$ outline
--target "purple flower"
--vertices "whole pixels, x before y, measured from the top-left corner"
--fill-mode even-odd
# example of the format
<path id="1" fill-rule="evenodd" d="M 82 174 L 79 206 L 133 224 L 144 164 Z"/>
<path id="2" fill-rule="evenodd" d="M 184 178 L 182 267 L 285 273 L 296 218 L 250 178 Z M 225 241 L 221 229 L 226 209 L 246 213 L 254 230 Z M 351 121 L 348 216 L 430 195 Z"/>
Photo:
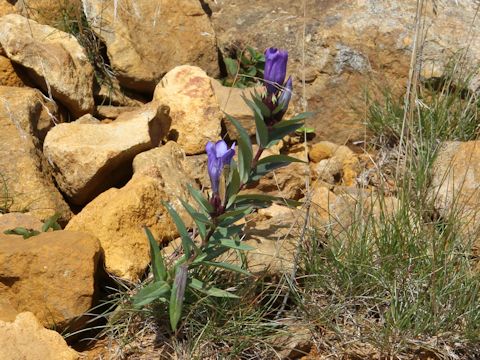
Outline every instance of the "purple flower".
<path id="1" fill-rule="evenodd" d="M 268 48 L 265 52 L 265 56 L 264 79 L 265 85 L 269 94 L 276 94 L 278 91 L 278 87 L 283 85 L 286 75 L 287 64 L 288 58 L 288 52 L 284 50 L 280 50 L 276 48 Z"/>
<path id="2" fill-rule="evenodd" d="M 209 141 L 206 146 L 206 150 L 208 157 L 208 171 L 211 183 L 213 193 L 218 195 L 219 187 L 219 183 L 222 172 L 225 165 L 229 165 L 232 159 L 235 154 L 235 143 L 229 150 L 225 141 L 221 140 L 214 143 Z"/>
<path id="3" fill-rule="evenodd" d="M 287 109 L 292 95 L 292 92 L 293 84 L 291 76 L 290 76 L 287 81 L 284 88 L 281 93 L 278 99 L 278 105 L 282 106 L 282 109 Z"/>

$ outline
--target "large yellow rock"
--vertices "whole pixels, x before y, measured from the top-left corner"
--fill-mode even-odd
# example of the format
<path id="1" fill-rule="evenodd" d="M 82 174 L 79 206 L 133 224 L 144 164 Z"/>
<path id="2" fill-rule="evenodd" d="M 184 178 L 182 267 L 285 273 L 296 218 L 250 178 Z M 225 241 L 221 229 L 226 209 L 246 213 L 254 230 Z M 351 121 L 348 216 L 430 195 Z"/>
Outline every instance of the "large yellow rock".
<path id="1" fill-rule="evenodd" d="M 434 203 L 436 209 L 441 215 L 447 219 L 454 219 L 462 233 L 466 236 L 466 240 L 472 241 L 476 251 L 480 251 L 480 141 L 470 141 L 468 142 L 448 142 L 444 144 L 437 157 L 433 165 L 432 170 L 433 175 L 430 190 L 430 196 Z"/>
<path id="2" fill-rule="evenodd" d="M 44 153 L 54 167 L 54 174 L 60 188 L 74 204 L 83 205 L 105 190 L 129 178 L 131 171 L 131 164 L 135 155 L 159 145 L 160 141 L 166 136 L 170 125 L 170 118 L 168 114 L 168 108 L 151 102 L 135 110 L 123 113 L 115 121 L 108 123 L 100 123 L 90 116 L 85 116 L 74 122 L 61 124 L 57 126 L 48 133 L 44 145 Z"/>
<path id="3" fill-rule="evenodd" d="M 93 30 L 105 42 L 112 67 L 122 85 L 131 89 L 151 94 L 161 77 L 174 67 L 180 64 L 190 64 L 198 66 L 205 70 L 212 76 L 217 76 L 219 72 L 215 35 L 209 19 L 202 7 L 200 2 L 195 0 L 179 0 L 175 1 L 165 0 L 154 1 L 148 0 L 84 0 L 83 5 L 86 16 Z"/>
<path id="4" fill-rule="evenodd" d="M 25 359 L 32 360 L 76 360 L 80 358 L 79 354 L 68 346 L 66 342 L 59 333 L 52 330 L 45 329 L 31 312 L 24 312 L 17 315 L 14 322 L 10 322 L 0 321 L 0 358 L 7 360 L 21 360 Z"/>
<path id="5" fill-rule="evenodd" d="M 9 59 L 3 56 L 0 56 L 0 86 L 12 86 L 21 87 L 25 86 L 24 83 L 17 73 L 17 72 L 12 63 Z"/>
<path id="6" fill-rule="evenodd" d="M 66 229 L 71 230 L 83 231 L 93 234 L 100 240 L 105 256 L 106 270 L 114 275 L 131 280 L 137 280 L 144 272 L 150 261 L 148 241 L 142 227 L 148 226 L 157 240 L 168 240 L 173 239 L 179 234 L 161 201 L 168 201 L 181 214 L 188 225 L 192 223 L 182 209 L 179 198 L 187 199 L 191 203 L 186 186 L 190 182 L 193 186 L 195 181 L 183 170 L 184 154 L 176 143 L 170 142 L 163 146 L 149 151 L 136 156 L 133 164 L 135 173 L 132 179 L 121 189 L 112 188 L 97 197 L 69 222 Z"/>
<path id="7" fill-rule="evenodd" d="M 49 165 L 46 159 L 40 151 L 43 138 L 48 130 L 54 125 L 55 118 L 52 117 L 59 113 L 45 101 L 39 91 L 29 88 L 1 87 L 0 92 L 0 207 L 11 212 L 23 212 L 28 211 L 41 220 L 51 216 L 56 212 L 60 213 L 62 222 L 68 220 L 72 215 L 68 206 L 54 184 Z"/>
<path id="8" fill-rule="evenodd" d="M 156 88 L 154 94 L 154 100 L 161 104 L 166 105 L 170 108 L 170 115 L 172 119 L 172 123 L 169 138 L 177 142 L 184 150 L 187 155 L 202 153 L 205 152 L 206 142 L 219 140 L 221 131 L 221 122 L 223 117 L 211 85 L 211 80 L 203 70 L 197 67 L 185 65 L 186 66 L 179 66 L 168 72 Z"/>
<path id="9" fill-rule="evenodd" d="M 42 324 L 50 327 L 54 326 L 71 330 L 75 330 L 84 323 L 85 319 L 77 319 L 91 308 L 94 304 L 95 278 L 100 259 L 101 251 L 98 240 L 90 234 L 67 231 L 54 231 L 45 233 L 25 239 L 20 239 L 14 235 L 10 238 L 2 237 L 0 244 L 0 297 L 8 299 L 12 307 L 18 311 L 32 311 Z"/>
<path id="10" fill-rule="evenodd" d="M 88 59 L 85 50 L 81 47 L 76 38 L 71 35 L 49 26 L 39 24 L 20 15 L 12 14 L 0 18 L 0 44 L 9 59 L 27 69 L 28 74 L 37 85 L 52 96 L 56 100 L 60 102 L 76 117 L 92 111 L 94 107 L 93 90 L 93 81 L 94 73 L 93 68 Z"/>

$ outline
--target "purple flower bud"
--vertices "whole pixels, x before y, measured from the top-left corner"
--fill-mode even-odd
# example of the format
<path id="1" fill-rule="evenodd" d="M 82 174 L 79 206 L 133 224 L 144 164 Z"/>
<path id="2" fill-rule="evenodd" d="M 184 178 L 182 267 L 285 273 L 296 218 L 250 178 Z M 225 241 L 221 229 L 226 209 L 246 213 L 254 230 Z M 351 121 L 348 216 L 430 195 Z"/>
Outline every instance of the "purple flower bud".
<path id="1" fill-rule="evenodd" d="M 288 52 L 284 50 L 280 50 L 276 48 L 268 48 L 265 52 L 265 57 L 264 80 L 265 84 L 268 93 L 272 94 L 276 94 L 278 90 L 277 86 L 282 86 L 284 82 L 286 75 L 287 64 L 288 58 Z"/>
<path id="2" fill-rule="evenodd" d="M 282 109 L 286 110 L 288 107 L 292 94 L 293 83 L 292 80 L 291 76 L 290 76 L 287 81 L 284 88 L 281 93 L 278 99 L 278 105 L 282 106 Z"/>
<path id="3" fill-rule="evenodd" d="M 222 172 L 225 165 L 229 165 L 232 159 L 235 154 L 235 143 L 229 150 L 226 143 L 222 140 L 215 142 L 208 142 L 206 146 L 206 150 L 208 157 L 208 171 L 211 183 L 213 193 L 218 195 L 219 187 L 219 183 Z"/>

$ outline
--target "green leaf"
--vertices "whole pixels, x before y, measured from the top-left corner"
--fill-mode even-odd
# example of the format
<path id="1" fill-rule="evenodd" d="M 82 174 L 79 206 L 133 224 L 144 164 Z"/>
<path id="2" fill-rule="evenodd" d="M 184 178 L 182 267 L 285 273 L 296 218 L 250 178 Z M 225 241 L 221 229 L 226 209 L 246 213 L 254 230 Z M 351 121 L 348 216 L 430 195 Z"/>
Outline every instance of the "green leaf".
<path id="1" fill-rule="evenodd" d="M 260 160 L 257 164 L 254 175 L 252 177 L 253 181 L 257 180 L 263 176 L 271 171 L 287 165 L 293 162 L 304 162 L 302 160 L 285 155 L 271 155 Z"/>
<path id="2" fill-rule="evenodd" d="M 36 230 L 24 228 L 25 227 L 15 227 L 17 228 L 6 230 L 5 229 L 4 234 L 9 235 L 21 235 L 24 239 L 28 239 L 29 238 L 40 234 L 40 232 Z"/>
<path id="3" fill-rule="evenodd" d="M 231 211 L 227 212 L 223 214 L 217 218 L 218 224 L 219 226 L 223 227 L 227 227 L 232 224 L 244 217 L 252 211 L 252 207 L 248 206 L 246 207 L 238 208 L 238 209 Z"/>
<path id="4" fill-rule="evenodd" d="M 61 230 L 61 226 L 58 223 L 58 219 L 59 219 L 61 215 L 59 213 L 55 213 L 55 214 L 48 218 L 43 225 L 41 231 L 43 232 L 47 232 L 51 227 L 54 231 L 58 230 Z"/>
<path id="5" fill-rule="evenodd" d="M 255 249 L 255 248 L 251 246 L 241 242 L 238 238 L 238 240 L 228 239 L 221 239 L 220 242 L 220 244 L 229 248 L 246 251 L 250 251 Z"/>
<path id="6" fill-rule="evenodd" d="M 231 199 L 231 197 L 237 194 L 240 188 L 240 178 L 238 170 L 236 164 L 232 161 L 231 165 L 230 166 L 230 173 L 229 180 L 227 188 L 227 199 Z"/>
<path id="7" fill-rule="evenodd" d="M 281 121 L 274 126 L 270 131 L 269 136 L 270 141 L 267 147 L 271 146 L 276 142 L 286 136 L 303 126 L 303 122 L 300 122 L 300 120 L 288 120 L 284 121 Z"/>
<path id="8" fill-rule="evenodd" d="M 170 291 L 170 287 L 167 282 L 163 281 L 156 281 L 146 286 L 142 289 L 135 295 L 132 298 L 132 303 L 134 307 L 138 308 L 146 305 L 158 299 L 167 299 L 169 291 Z"/>
<path id="9" fill-rule="evenodd" d="M 268 130 L 264 120 L 264 116 L 263 112 L 266 111 L 268 116 L 270 110 L 260 101 L 261 106 L 266 110 L 261 110 L 257 103 L 243 96 L 243 99 L 247 105 L 251 108 L 254 114 L 255 123 L 256 127 L 256 133 L 257 143 L 263 148 L 267 147 L 268 141 Z"/>
<path id="10" fill-rule="evenodd" d="M 195 210 L 192 206 L 183 200 L 180 199 L 180 200 L 182 204 L 189 214 L 194 220 L 197 226 L 197 228 L 202 239 L 205 239 L 206 233 L 206 224 L 211 224 L 210 220 L 203 214 L 196 211 Z"/>
<path id="11" fill-rule="evenodd" d="M 239 65 L 237 61 L 237 60 L 230 58 L 224 58 L 224 60 L 228 74 L 232 77 L 238 76 L 237 75 L 239 71 Z"/>
<path id="12" fill-rule="evenodd" d="M 251 275 L 249 272 L 236 265 L 228 263 L 222 262 L 221 262 L 202 261 L 201 263 L 208 266 L 212 266 L 217 267 L 236 272 L 249 276 Z"/>
<path id="13" fill-rule="evenodd" d="M 179 266 L 176 270 L 175 279 L 172 288 L 170 300 L 169 305 L 169 315 L 171 328 L 175 331 L 177 328 L 178 323 L 181 316 L 184 298 L 185 294 L 185 290 L 188 276 L 188 268 L 186 264 Z"/>
<path id="14" fill-rule="evenodd" d="M 149 242 L 150 248 L 150 254 L 152 266 L 152 271 L 156 282 L 161 281 L 165 281 L 167 277 L 167 274 L 164 262 L 158 244 L 155 239 L 148 227 L 144 226 L 144 230 L 147 236 Z"/>
<path id="15" fill-rule="evenodd" d="M 227 117 L 232 123 L 235 127 L 239 135 L 238 140 L 239 147 L 238 156 L 239 163 L 238 166 L 240 181 L 244 183 L 248 182 L 253 156 L 252 147 L 248 133 L 246 131 L 237 120 L 230 115 L 226 114 Z"/>
<path id="16" fill-rule="evenodd" d="M 289 121 L 295 120 L 296 121 L 300 120 L 304 120 L 315 115 L 315 112 L 304 112 L 295 116 L 288 120 Z"/>
<path id="17" fill-rule="evenodd" d="M 264 194 L 243 194 L 237 196 L 235 204 L 239 206 L 244 206 L 250 204 L 254 206 L 260 206 L 262 207 L 269 206 L 273 203 L 278 203 L 283 205 L 287 205 L 291 207 L 296 207 L 301 205 L 302 203 L 298 201 L 283 198 Z"/>
<path id="18" fill-rule="evenodd" d="M 188 285 L 193 289 L 194 289 L 211 296 L 225 298 L 239 298 L 238 296 L 229 292 L 212 286 L 208 286 L 204 283 L 197 279 L 193 278 L 192 278 Z"/>
<path id="19" fill-rule="evenodd" d="M 310 134 L 315 133 L 315 129 L 312 127 L 307 127 L 303 126 L 296 130 L 296 133 L 301 135 L 301 134 L 305 132 L 305 133 Z"/>
<path id="20" fill-rule="evenodd" d="M 182 246 L 187 259 L 190 258 L 192 250 L 196 247 L 188 232 L 186 227 L 182 220 L 178 214 L 169 203 L 162 201 L 163 205 L 165 206 L 173 220 L 179 232 L 182 242 Z"/>
<path id="21" fill-rule="evenodd" d="M 194 188 L 189 184 L 188 183 L 187 187 L 192 196 L 205 212 L 206 213 L 208 214 L 214 211 L 213 207 L 203 195 L 200 191 Z"/>

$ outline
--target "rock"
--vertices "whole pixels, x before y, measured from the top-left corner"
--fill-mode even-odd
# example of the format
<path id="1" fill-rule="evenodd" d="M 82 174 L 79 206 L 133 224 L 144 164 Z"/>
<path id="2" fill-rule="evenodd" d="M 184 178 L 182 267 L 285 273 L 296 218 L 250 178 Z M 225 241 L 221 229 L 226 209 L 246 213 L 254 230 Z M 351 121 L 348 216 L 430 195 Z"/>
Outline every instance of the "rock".
<path id="1" fill-rule="evenodd" d="M 97 104 L 108 106 L 117 106 L 134 107 L 138 107 L 148 102 L 147 97 L 141 95 L 130 90 L 126 89 L 121 86 L 119 82 L 116 78 L 110 77 L 94 88 L 94 97 Z"/>
<path id="2" fill-rule="evenodd" d="M 57 212 L 61 214 L 61 221 L 67 221 L 71 216 L 71 211 L 54 185 L 49 165 L 41 152 L 43 138 L 48 130 L 54 125 L 54 116 L 58 114 L 55 108 L 45 101 L 39 91 L 28 88 L 0 87 L 0 149 L 0 212 L 23 212 L 28 211 L 41 220 L 51 216 Z"/>
<path id="3" fill-rule="evenodd" d="M 390 216 L 394 216 L 400 208 L 400 201 L 395 197 L 391 196 L 387 196 L 352 187 L 338 190 L 338 193 L 334 193 L 324 186 L 317 184 L 312 187 L 311 202 L 312 226 L 319 230 L 338 238 L 342 236 L 346 236 L 346 241 L 352 238 L 347 236 L 352 224 L 357 223 L 361 221 L 365 222 L 371 218 L 384 221 Z M 378 221 L 370 224 L 378 225 Z"/>
<path id="4" fill-rule="evenodd" d="M 23 87 L 26 86 L 18 74 L 11 61 L 7 58 L 3 56 L 0 56 L 0 86 L 6 86 Z"/>
<path id="5" fill-rule="evenodd" d="M 35 315 L 30 312 L 24 312 L 17 315 L 14 322 L 10 322 L 0 321 L 0 358 L 4 359 L 15 360 L 27 359 L 32 360 L 75 360 L 80 359 L 79 354 L 68 346 L 66 342 L 59 333 L 43 328 Z"/>
<path id="6" fill-rule="evenodd" d="M 306 180 L 309 176 L 308 164 L 296 162 L 275 170 L 269 173 L 260 179 L 258 183 L 255 183 L 246 190 L 247 193 L 256 193 L 260 192 L 275 196 L 282 197 L 286 199 L 298 200 L 304 196 Z"/>
<path id="7" fill-rule="evenodd" d="M 0 298 L 0 321 L 3 321 L 10 322 L 14 321 L 18 313 L 18 311 L 14 308 L 9 300 L 5 298 Z"/>
<path id="8" fill-rule="evenodd" d="M 47 92 L 51 92 L 54 99 L 60 102 L 76 117 L 92 111 L 94 107 L 93 92 L 93 69 L 84 50 L 73 36 L 46 25 L 42 25 L 14 13 L 0 18 L 0 43 L 9 59 L 25 68 L 28 74 L 38 86 Z"/>
<path id="9" fill-rule="evenodd" d="M 120 115 L 113 123 L 93 123 L 77 122 L 61 124 L 57 126 L 48 133 L 44 145 L 44 153 L 54 168 L 54 174 L 59 187 L 74 204 L 83 205 L 105 190 L 128 178 L 131 173 L 131 164 L 134 156 L 141 152 L 159 145 L 160 141 L 167 134 L 170 123 L 168 108 L 151 103 L 133 111 Z"/>
<path id="10" fill-rule="evenodd" d="M 2 298 L 6 298 L 17 311 L 32 311 L 44 326 L 54 326 L 73 331 L 77 329 L 84 323 L 85 319 L 77 319 L 94 305 L 95 278 L 100 259 L 101 251 L 98 240 L 89 234 L 67 231 L 54 231 L 45 233 L 25 239 L 12 238 L 0 240 L 0 293 Z"/>
<path id="11" fill-rule="evenodd" d="M 138 280 L 148 266 L 150 260 L 148 240 L 141 226 L 148 226 L 158 241 L 174 239 L 178 232 L 161 201 L 168 201 L 187 220 L 186 216 L 177 198 L 189 199 L 186 183 L 194 183 L 182 169 L 182 159 L 184 155 L 178 145 L 171 141 L 163 146 L 138 155 L 134 161 L 134 176 L 125 186 L 119 189 L 110 189 L 100 195 L 91 202 L 77 215 L 71 220 L 65 229 L 84 231 L 95 235 L 100 241 L 105 254 L 106 270 L 110 273 L 125 279 Z"/>
<path id="12" fill-rule="evenodd" d="M 188 158 L 182 148 L 176 142 L 170 141 L 164 145 L 140 154 L 135 157 L 133 164 L 134 176 L 141 176 L 145 175 L 154 178 L 159 183 L 163 190 L 167 195 L 167 200 L 177 211 L 188 227 L 192 226 L 193 222 L 181 203 L 180 199 L 184 200 L 193 205 L 194 200 L 190 195 L 188 188 L 189 184 L 196 189 L 198 183 L 195 176 L 187 171 L 189 163 Z M 173 235 L 167 231 L 162 235 L 160 233 L 161 239 L 171 238 Z"/>
<path id="13" fill-rule="evenodd" d="M 155 89 L 154 100 L 170 108 L 170 114 L 172 121 L 171 129 L 169 139 L 176 141 L 183 148 L 187 155 L 204 153 L 207 142 L 219 140 L 221 131 L 221 125 L 222 115 L 213 91 L 210 79 L 202 69 L 195 67 L 186 65 L 184 66 L 179 66 L 167 73 Z"/>
<path id="14" fill-rule="evenodd" d="M 17 12 L 16 11 L 15 7 L 7 0 L 0 0 L 0 17 L 13 13 Z"/>
<path id="15" fill-rule="evenodd" d="M 100 118 L 101 119 L 111 119 L 113 120 L 120 116 L 123 113 L 130 112 L 136 110 L 136 107 L 120 106 L 112 106 L 100 105 L 102 106 L 97 106 L 96 111 L 96 116 Z"/>
<path id="16" fill-rule="evenodd" d="M 108 56 L 122 86 L 145 93 L 151 93 L 162 76 L 178 64 L 190 64 L 198 66 L 207 71 L 211 76 L 218 76 L 219 72 L 215 35 L 209 19 L 203 10 L 200 2 L 193 0 L 170 1 L 164 0 L 153 2 L 149 0 L 125 0 L 115 8 L 116 1 L 83 0 L 84 11 L 91 27 L 107 46 Z"/>
<path id="17" fill-rule="evenodd" d="M 302 93 L 301 79 L 305 73 L 305 102 L 308 110 L 316 114 L 307 120 L 307 126 L 314 127 L 317 138 L 330 140 L 336 143 L 345 144 L 349 141 L 365 140 L 364 118 L 365 102 L 365 88 L 369 88 L 371 96 L 381 96 L 381 92 L 375 93 L 375 88 L 381 89 L 390 88 L 395 96 L 403 94 L 409 71 L 415 28 L 416 0 L 356 1 L 349 2 L 313 0 L 306 3 L 306 17 L 304 17 L 303 3 L 287 0 L 258 0 L 253 7 L 250 2 L 238 0 L 208 1 L 212 11 L 211 19 L 218 39 L 218 45 L 223 55 L 229 55 L 233 49 L 251 46 L 261 51 L 272 46 L 287 49 L 290 55 L 289 72 L 294 76 L 294 103 L 297 111 L 303 111 L 302 96 L 295 96 Z M 480 41 L 471 41 L 480 29 L 480 22 L 475 21 L 477 4 L 473 1 L 435 2 L 435 12 L 430 2 L 425 8 L 425 17 L 426 40 L 423 46 L 422 64 L 427 70 L 425 76 L 443 76 L 453 55 L 464 52 L 466 41 L 469 45 L 467 59 L 475 65 L 480 57 Z M 428 67 L 437 69 L 433 74 Z M 301 34 L 305 26 L 305 37 Z"/>
<path id="18" fill-rule="evenodd" d="M 430 196 L 434 203 L 435 208 L 441 216 L 447 219 L 453 218 L 458 225 L 460 230 L 464 235 L 466 240 L 471 240 L 476 251 L 480 251 L 480 237 L 479 233 L 480 217 L 480 141 L 469 141 L 467 142 L 447 142 L 442 146 L 432 167 L 432 179 L 429 192 Z"/>
<path id="19" fill-rule="evenodd" d="M 309 157 L 312 162 L 311 166 L 313 178 L 332 184 L 337 184 L 339 183 L 348 186 L 352 186 L 356 184 L 356 178 L 360 170 L 360 162 L 356 154 L 346 146 L 336 144 L 326 141 L 322 141 L 313 145 L 309 152 Z"/>
<path id="20" fill-rule="evenodd" d="M 305 326 L 294 322 L 296 320 L 292 319 L 287 321 L 291 323 L 287 325 L 286 334 L 274 339 L 274 346 L 279 349 L 278 354 L 280 358 L 288 360 L 293 359 L 298 359 L 310 352 L 313 346 L 313 337 L 312 330 Z"/>
<path id="21" fill-rule="evenodd" d="M 227 114 L 238 120 L 251 136 L 255 135 L 256 130 L 254 117 L 252 111 L 244 101 L 243 96 L 251 100 L 253 93 L 253 89 L 250 88 L 244 89 L 223 86 L 218 80 L 212 79 L 212 86 L 221 111 L 224 115 L 223 116 L 222 122 L 231 140 L 236 139 L 238 135 L 234 126 L 227 118 L 225 114 Z"/>

